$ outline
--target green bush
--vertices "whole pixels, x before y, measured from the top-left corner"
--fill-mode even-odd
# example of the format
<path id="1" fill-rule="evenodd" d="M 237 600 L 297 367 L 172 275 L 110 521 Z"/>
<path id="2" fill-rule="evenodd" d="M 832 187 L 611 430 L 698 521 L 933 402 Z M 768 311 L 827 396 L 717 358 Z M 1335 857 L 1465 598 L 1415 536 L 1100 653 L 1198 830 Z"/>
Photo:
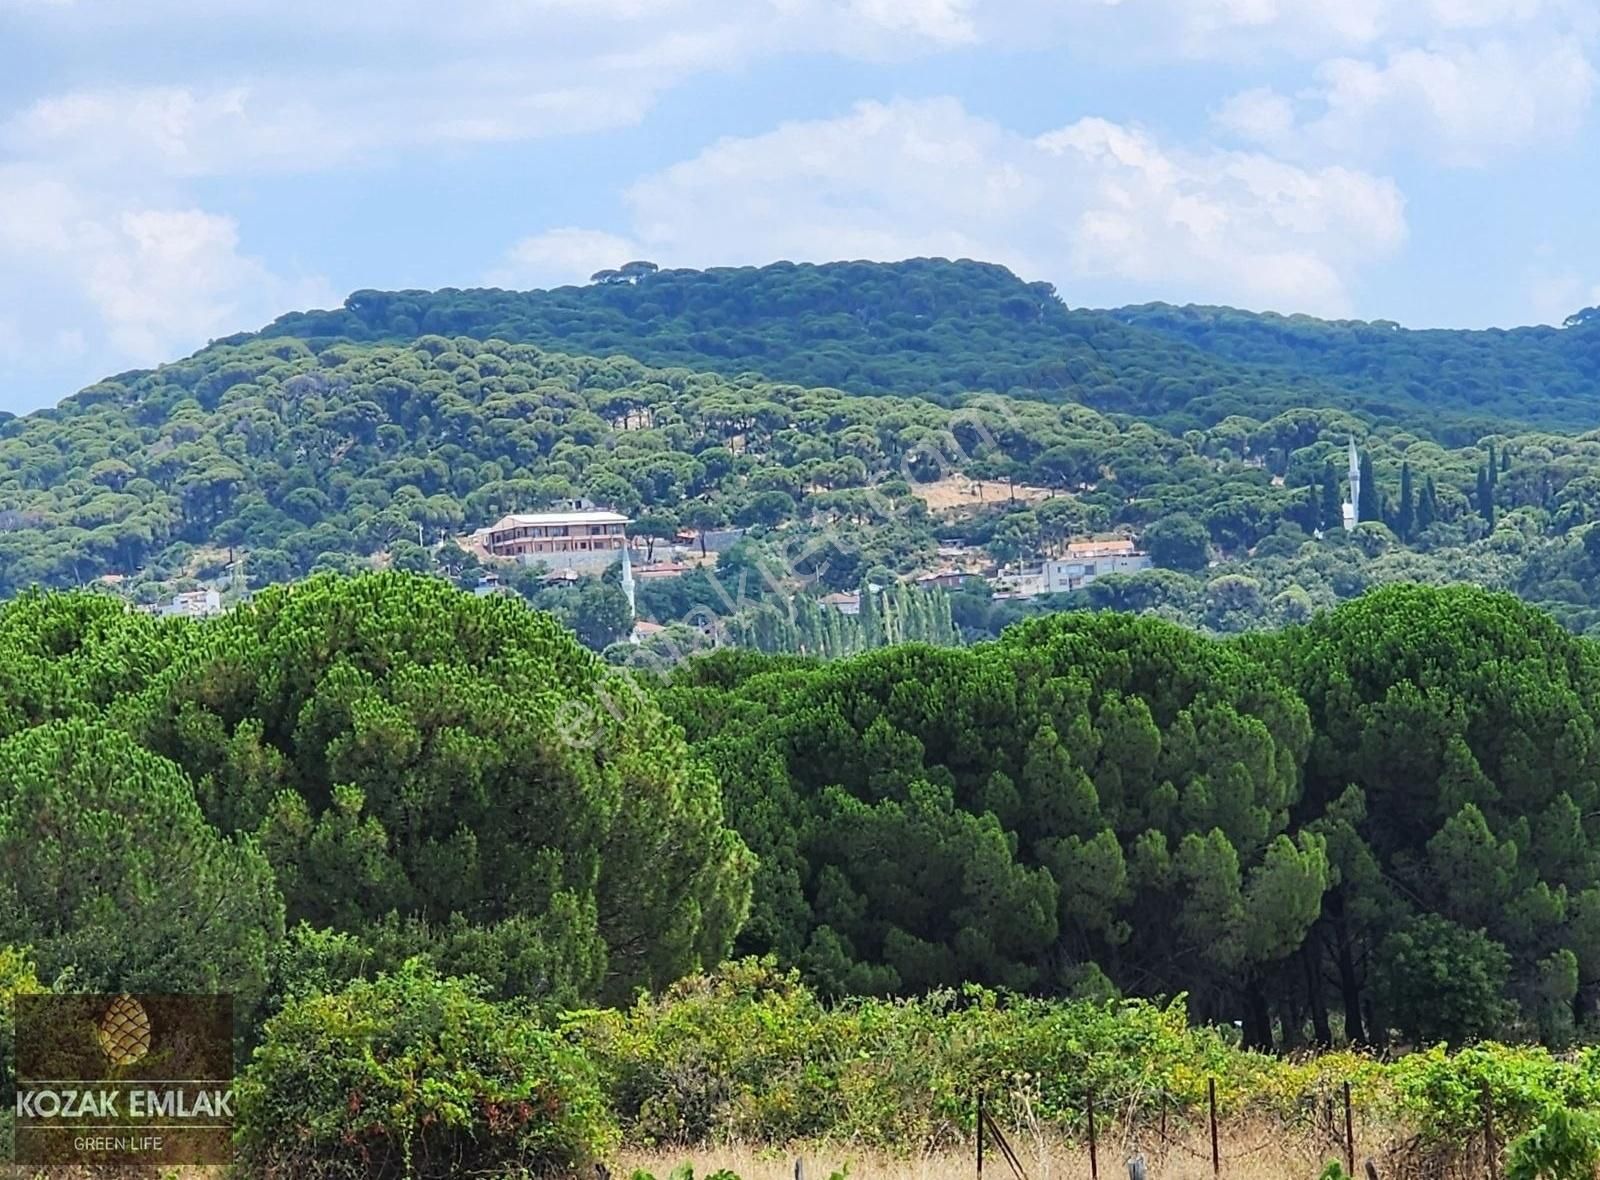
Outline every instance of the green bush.
<path id="1" fill-rule="evenodd" d="M 1600 1118 L 1592 1113 L 1557 1107 L 1548 1111 L 1538 1125 L 1513 1142 L 1508 1153 L 1506 1180 L 1592 1180 L 1600 1163 Z"/>
<path id="2" fill-rule="evenodd" d="M 859 999 L 826 1006 L 791 973 L 779 973 L 769 961 L 743 960 L 712 975 L 685 978 L 658 999 L 643 998 L 631 1010 L 577 1014 L 584 1044 L 598 1064 L 627 1137 L 642 1144 L 692 1144 L 712 1140 L 767 1142 L 831 1138 L 892 1148 L 948 1146 L 972 1134 L 976 1093 L 990 1092 L 996 1117 L 1021 1117 L 1025 1109 L 1071 1133 L 1080 1131 L 1089 1094 L 1106 1108 L 1155 1110 L 1158 1100 L 1180 1108 L 1204 1101 L 1207 1076 L 1219 1075 L 1224 1103 L 1276 1099 L 1265 1082 L 1271 1060 L 1239 1052 L 1211 1031 L 1189 1029 L 1183 1002 L 1053 1002 L 1010 997 L 976 987 L 909 1000 Z"/>
<path id="3" fill-rule="evenodd" d="M 615 1142 L 614 1127 L 593 1067 L 583 1053 L 518 1007 L 485 1001 L 473 982 L 443 977 L 416 961 L 373 981 L 357 980 L 336 993 L 289 998 L 283 1010 L 266 1022 L 263 1041 L 240 1082 L 238 1147 L 247 1171 L 266 1177 L 440 1177 L 474 1173 L 543 1175 L 571 1171 Z"/>
<path id="4" fill-rule="evenodd" d="M 44 991 L 36 976 L 34 967 L 25 952 L 15 948 L 0 945 L 0 1159 L 10 1159 L 12 1154 L 13 1110 L 15 1103 L 15 1079 L 12 1075 L 14 1056 L 14 1029 L 13 1002 L 15 997 Z"/>

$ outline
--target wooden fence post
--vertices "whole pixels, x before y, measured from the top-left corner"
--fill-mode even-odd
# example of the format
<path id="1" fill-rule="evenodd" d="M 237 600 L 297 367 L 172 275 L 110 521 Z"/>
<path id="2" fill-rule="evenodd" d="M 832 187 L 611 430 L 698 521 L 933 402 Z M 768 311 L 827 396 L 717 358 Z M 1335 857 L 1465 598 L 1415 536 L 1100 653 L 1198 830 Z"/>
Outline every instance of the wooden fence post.
<path id="1" fill-rule="evenodd" d="M 984 1128 L 985 1120 L 984 1097 L 983 1093 L 980 1089 L 977 1099 L 977 1175 L 980 1180 L 983 1174 L 984 1154 Z"/>
<path id="2" fill-rule="evenodd" d="M 1354 1178 L 1355 1173 L 1352 1108 L 1351 1099 L 1351 1090 L 1349 1081 L 1345 1080 L 1343 1084 L 1343 1105 L 1347 1174 Z"/>
<path id="3" fill-rule="evenodd" d="M 1483 1092 L 1484 1134 L 1487 1170 L 1490 1180 L 1498 1180 L 1498 1163 L 1494 1127 L 1494 1115 L 1492 1093 L 1486 1083 Z"/>
<path id="4" fill-rule="evenodd" d="M 1092 1089 L 1087 1100 L 1087 1121 L 1091 1176 L 1091 1180 L 1098 1180 L 1097 1149 L 1095 1115 L 1095 1101 Z"/>
<path id="5" fill-rule="evenodd" d="M 1208 1101 L 1213 1173 L 1214 1177 L 1220 1176 L 1220 1153 L 1218 1131 L 1216 1096 L 1216 1084 L 1214 1076 L 1208 1079 Z"/>

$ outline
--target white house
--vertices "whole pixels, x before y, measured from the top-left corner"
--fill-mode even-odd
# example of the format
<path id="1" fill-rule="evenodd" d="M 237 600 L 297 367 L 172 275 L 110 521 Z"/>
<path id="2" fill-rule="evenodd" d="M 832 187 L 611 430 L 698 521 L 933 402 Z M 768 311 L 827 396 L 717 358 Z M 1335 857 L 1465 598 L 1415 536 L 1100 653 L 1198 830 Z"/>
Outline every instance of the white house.
<path id="1" fill-rule="evenodd" d="M 1068 592 L 1082 587 L 1107 574 L 1129 574 L 1152 568 L 1152 562 L 1148 555 L 1138 550 L 1132 540 L 1121 539 L 1106 541 L 1094 541 L 1069 544 L 1065 559 L 1044 561 L 1042 571 L 1043 593 L 1050 594 Z"/>
<path id="2" fill-rule="evenodd" d="M 198 618 L 219 614 L 222 610 L 220 591 L 210 588 L 175 594 L 171 601 L 161 606 L 159 613 L 165 617 L 179 617 Z"/>

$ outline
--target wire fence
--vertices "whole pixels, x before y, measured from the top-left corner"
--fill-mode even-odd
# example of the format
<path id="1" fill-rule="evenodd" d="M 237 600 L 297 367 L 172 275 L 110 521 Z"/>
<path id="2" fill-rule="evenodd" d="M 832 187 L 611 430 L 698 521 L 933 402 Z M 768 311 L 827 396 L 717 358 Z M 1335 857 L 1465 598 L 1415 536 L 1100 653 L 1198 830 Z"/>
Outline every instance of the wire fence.
<path id="1" fill-rule="evenodd" d="M 1368 1180 L 1501 1180 L 1500 1164 L 1503 1145 L 1497 1135 L 1493 1097 L 1485 1090 L 1482 1101 L 1481 1135 L 1475 1141 L 1444 1148 L 1417 1135 L 1396 1136 L 1375 1154 L 1358 1160 L 1358 1115 L 1349 1080 L 1306 1101 L 1296 1115 L 1275 1114 L 1250 1142 L 1240 1145 L 1235 1134 L 1225 1142 L 1218 1110 L 1216 1078 L 1207 1079 L 1202 1135 L 1196 1140 L 1192 1111 L 1183 1111 L 1162 1095 L 1153 1113 L 1136 1095 L 1125 1110 L 1103 1106 L 1091 1092 L 1084 1101 L 1083 1111 L 1089 1180 L 1099 1180 L 1106 1147 L 1123 1156 L 1130 1180 L 1157 1180 L 1173 1156 L 1206 1166 L 1215 1180 L 1219 1180 L 1272 1152 L 1283 1153 L 1290 1138 L 1306 1146 L 1308 1158 L 1339 1162 L 1346 1176 Z M 987 1162 L 990 1176 L 997 1174 L 996 1159 L 1010 1180 L 1031 1180 L 1019 1154 L 995 1118 L 993 1105 L 982 1091 L 975 1096 L 977 1176 L 982 1180 Z M 1041 1134 L 1040 1120 L 1030 1117 L 1022 1131 Z"/>

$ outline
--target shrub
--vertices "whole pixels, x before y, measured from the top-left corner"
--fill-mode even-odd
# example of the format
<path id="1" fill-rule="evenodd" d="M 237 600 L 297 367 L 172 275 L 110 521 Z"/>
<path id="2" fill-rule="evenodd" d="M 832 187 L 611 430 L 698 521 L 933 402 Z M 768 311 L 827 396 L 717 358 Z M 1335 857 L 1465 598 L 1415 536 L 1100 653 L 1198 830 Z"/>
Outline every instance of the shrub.
<path id="1" fill-rule="evenodd" d="M 353 983 L 332 994 L 293 997 L 264 1025 L 264 1039 L 238 1086 L 240 1157 L 249 1172 L 266 1177 L 439 1177 L 470 1173 L 542 1175 L 567 1172 L 596 1156 L 614 1141 L 614 1128 L 593 1067 L 583 1053 L 518 1007 L 485 1001 L 474 982 L 440 976 L 416 960 L 394 973 Z"/>
<path id="2" fill-rule="evenodd" d="M 15 1104 L 15 1079 L 11 1073 L 14 1057 L 13 1001 L 17 996 L 38 993 L 45 990 L 37 980 L 34 967 L 24 952 L 12 947 L 0 946 L 0 1159 L 10 1159 L 12 1154 L 13 1112 Z"/>
<path id="3" fill-rule="evenodd" d="M 1600 1163 L 1600 1118 L 1592 1113 L 1556 1107 L 1548 1111 L 1539 1124 L 1513 1142 L 1508 1153 L 1506 1180 L 1592 1180 Z"/>
<path id="4" fill-rule="evenodd" d="M 1123 1110 L 1191 1107 L 1204 1100 L 1207 1076 L 1220 1076 L 1219 1096 L 1228 1108 L 1269 1097 L 1286 1107 L 1326 1080 L 1235 1049 L 1212 1031 L 1189 1028 L 1182 1001 L 1163 1006 L 1141 1001 L 1057 1002 L 1007 996 L 974 986 L 911 1000 L 856 999 L 825 1007 L 793 972 L 779 973 L 769 961 L 747 960 L 680 981 L 658 999 L 643 998 L 629 1011 L 580 1014 L 584 1044 L 597 1060 L 626 1135 L 640 1144 L 694 1144 L 710 1140 L 770 1142 L 826 1137 L 891 1148 L 938 1148 L 971 1135 L 976 1093 L 988 1091 L 997 1117 L 1038 1116 L 1071 1133 L 1082 1131 L 1086 1098 Z"/>

